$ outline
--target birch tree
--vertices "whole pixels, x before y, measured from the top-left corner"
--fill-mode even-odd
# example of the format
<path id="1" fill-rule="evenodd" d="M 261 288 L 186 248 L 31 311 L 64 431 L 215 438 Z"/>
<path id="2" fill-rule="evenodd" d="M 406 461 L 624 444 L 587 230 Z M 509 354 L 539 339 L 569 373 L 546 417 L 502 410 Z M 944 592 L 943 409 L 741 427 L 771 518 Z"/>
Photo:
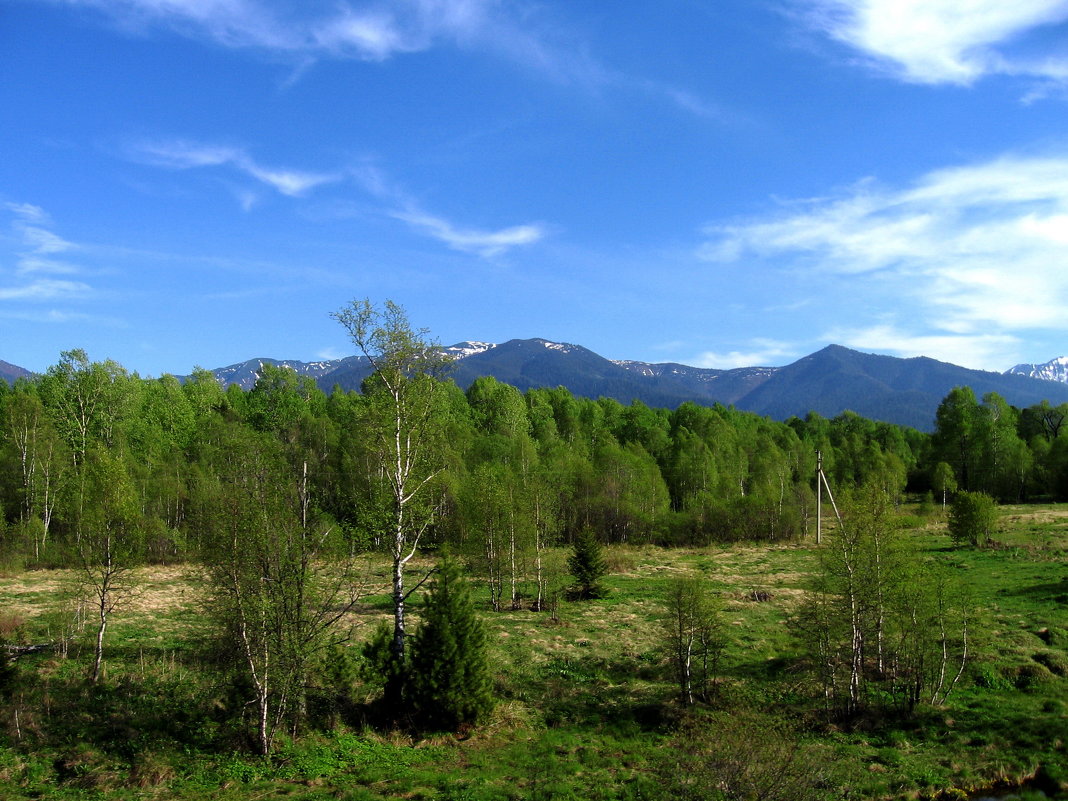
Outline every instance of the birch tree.
<path id="1" fill-rule="evenodd" d="M 664 625 L 671 660 L 679 690 L 680 701 L 685 705 L 691 705 L 697 700 L 708 701 L 712 689 L 720 657 L 726 644 L 725 631 L 720 605 L 703 580 L 696 578 L 678 578 L 669 585 L 667 599 L 668 612 Z"/>
<path id="2" fill-rule="evenodd" d="M 392 657 L 404 665 L 406 629 L 406 601 L 416 587 L 406 588 L 406 571 L 422 539 L 437 516 L 440 496 L 436 482 L 445 468 L 442 443 L 443 428 L 435 413 L 444 397 L 442 378 L 449 361 L 438 345 L 429 339 L 427 329 L 413 329 L 403 308 L 388 300 L 379 308 L 366 299 L 355 301 L 332 315 L 345 329 L 374 372 L 364 383 L 363 432 L 376 456 L 379 475 L 388 488 L 389 530 L 384 538 L 391 560 L 391 594 L 393 609 Z"/>
<path id="3" fill-rule="evenodd" d="M 897 704 L 908 713 L 920 702 L 942 704 L 959 680 L 969 655 L 969 607 L 950 575 L 927 564 L 919 555 L 914 544 L 893 524 L 888 495 L 873 485 L 862 488 L 845 512 L 842 526 L 835 530 L 819 553 L 819 565 L 814 581 L 795 618 L 821 687 L 829 716 L 850 717 L 887 702 Z"/>
<path id="4" fill-rule="evenodd" d="M 96 684 L 102 676 L 105 635 L 113 612 L 130 597 L 135 587 L 132 571 L 139 557 L 137 496 L 121 458 L 104 449 L 92 448 L 86 455 L 85 467 L 87 496 L 92 499 L 84 514 L 84 531 L 76 546 L 83 584 L 88 588 L 97 623 L 91 681 Z"/>
<path id="5" fill-rule="evenodd" d="M 212 532 L 203 551 L 209 587 L 209 613 L 237 675 L 237 686 L 248 690 L 256 747 L 264 755 L 271 751 L 280 727 L 286 724 L 297 731 L 306 716 L 305 699 L 315 657 L 345 639 L 347 632 L 338 625 L 356 603 L 361 589 L 352 560 L 327 563 L 321 559 L 337 532 L 334 526 L 301 515 L 301 475 L 286 464 L 277 440 L 234 427 L 224 427 L 215 435 L 216 450 L 208 456 L 208 475 L 200 486 L 199 521 Z"/>

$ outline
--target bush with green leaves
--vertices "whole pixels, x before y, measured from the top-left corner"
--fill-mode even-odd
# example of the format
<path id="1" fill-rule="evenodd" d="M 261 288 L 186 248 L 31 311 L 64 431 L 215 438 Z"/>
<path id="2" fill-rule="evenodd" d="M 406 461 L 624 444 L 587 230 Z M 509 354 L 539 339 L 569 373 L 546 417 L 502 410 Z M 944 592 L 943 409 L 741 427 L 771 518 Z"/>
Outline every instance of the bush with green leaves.
<path id="1" fill-rule="evenodd" d="M 988 543 L 997 526 L 997 513 L 995 501 L 987 493 L 960 491 L 955 495 L 951 505 L 948 527 L 949 533 L 955 543 L 983 547 Z"/>

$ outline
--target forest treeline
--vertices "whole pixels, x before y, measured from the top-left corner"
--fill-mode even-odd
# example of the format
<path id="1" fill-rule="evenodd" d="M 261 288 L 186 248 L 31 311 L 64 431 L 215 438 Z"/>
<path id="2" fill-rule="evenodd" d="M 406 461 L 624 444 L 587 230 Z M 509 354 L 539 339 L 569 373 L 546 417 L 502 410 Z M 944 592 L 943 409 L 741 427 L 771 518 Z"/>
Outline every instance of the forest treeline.
<path id="1" fill-rule="evenodd" d="M 800 537 L 814 527 L 816 451 L 833 488 L 878 484 L 890 494 L 933 491 L 936 501 L 957 488 L 984 492 L 1004 501 L 1068 498 L 1068 406 L 1015 409 L 994 393 L 978 400 L 969 388 L 956 388 L 941 402 L 932 435 L 846 413 L 829 420 L 816 414 L 780 422 L 731 408 L 685 403 L 673 410 L 576 397 L 564 388 L 519 391 L 490 377 L 479 378 L 464 392 L 445 377 L 426 412 L 426 447 L 434 450 L 441 465 L 419 502 L 430 505 L 422 546 L 446 543 L 479 559 L 490 578 L 495 606 L 532 593 L 537 550 L 590 531 L 603 543 L 698 545 L 726 541 L 781 541 Z M 140 377 L 112 361 L 92 362 L 82 350 L 72 350 L 42 375 L 0 387 L 0 541 L 7 562 L 59 566 L 73 559 L 71 548 L 91 529 L 111 526 L 145 562 L 168 563 L 199 555 L 220 521 L 227 491 L 245 472 L 260 475 L 274 512 L 331 532 L 331 546 L 348 552 L 381 546 L 389 526 L 390 495 L 367 393 L 319 390 L 311 379 L 265 364 L 254 389 L 222 388 L 210 372 L 198 368 L 188 379 Z"/>

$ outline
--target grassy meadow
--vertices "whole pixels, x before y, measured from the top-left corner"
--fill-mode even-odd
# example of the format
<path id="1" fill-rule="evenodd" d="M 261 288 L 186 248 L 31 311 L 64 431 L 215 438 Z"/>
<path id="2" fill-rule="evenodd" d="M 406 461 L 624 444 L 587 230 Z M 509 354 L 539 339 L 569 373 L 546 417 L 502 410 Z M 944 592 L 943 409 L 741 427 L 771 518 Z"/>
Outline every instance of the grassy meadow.
<path id="1" fill-rule="evenodd" d="M 17 673 L 0 717 L 0 799 L 408 799 L 965 798 L 996 792 L 1027 798 L 1055 797 L 1068 787 L 1068 506 L 1001 506 L 1002 531 L 987 550 L 953 547 L 940 512 L 902 511 L 901 523 L 929 557 L 948 566 L 971 590 L 975 607 L 970 664 L 946 706 L 922 708 L 914 717 L 828 724 L 789 623 L 818 564 L 812 541 L 782 546 L 738 545 L 688 549 L 606 547 L 610 571 L 603 600 L 561 603 L 558 622 L 546 612 L 484 610 L 499 702 L 488 723 L 458 736 L 413 737 L 403 732 L 379 732 L 364 724 L 362 701 L 373 691 L 356 683 L 349 703 L 320 711 L 318 729 L 287 740 L 269 760 L 251 756 L 233 725 L 228 691 L 210 658 L 196 567 L 184 565 L 138 569 L 136 594 L 115 612 L 107 636 L 105 681 L 94 686 L 86 681 L 95 630 L 79 600 L 74 573 L 44 570 L 5 574 L 0 582 L 0 635 L 13 645 L 59 644 L 17 657 Z M 666 591 L 672 577 L 704 575 L 723 599 L 729 637 L 715 703 L 685 710 L 678 703 L 663 633 Z M 370 560 L 365 569 L 366 593 L 347 623 L 355 645 L 389 614 L 386 562 Z"/>

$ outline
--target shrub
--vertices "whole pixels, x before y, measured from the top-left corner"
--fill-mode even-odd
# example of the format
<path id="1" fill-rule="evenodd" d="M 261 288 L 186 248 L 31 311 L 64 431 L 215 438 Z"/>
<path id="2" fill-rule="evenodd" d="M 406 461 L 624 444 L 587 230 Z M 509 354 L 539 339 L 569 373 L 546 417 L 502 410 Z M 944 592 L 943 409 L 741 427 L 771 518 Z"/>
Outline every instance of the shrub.
<path id="1" fill-rule="evenodd" d="M 960 491 L 955 495 L 951 507 L 948 528 L 951 537 L 958 545 L 967 543 L 977 547 L 985 546 L 996 529 L 997 517 L 996 505 L 993 499 L 984 493 Z"/>

